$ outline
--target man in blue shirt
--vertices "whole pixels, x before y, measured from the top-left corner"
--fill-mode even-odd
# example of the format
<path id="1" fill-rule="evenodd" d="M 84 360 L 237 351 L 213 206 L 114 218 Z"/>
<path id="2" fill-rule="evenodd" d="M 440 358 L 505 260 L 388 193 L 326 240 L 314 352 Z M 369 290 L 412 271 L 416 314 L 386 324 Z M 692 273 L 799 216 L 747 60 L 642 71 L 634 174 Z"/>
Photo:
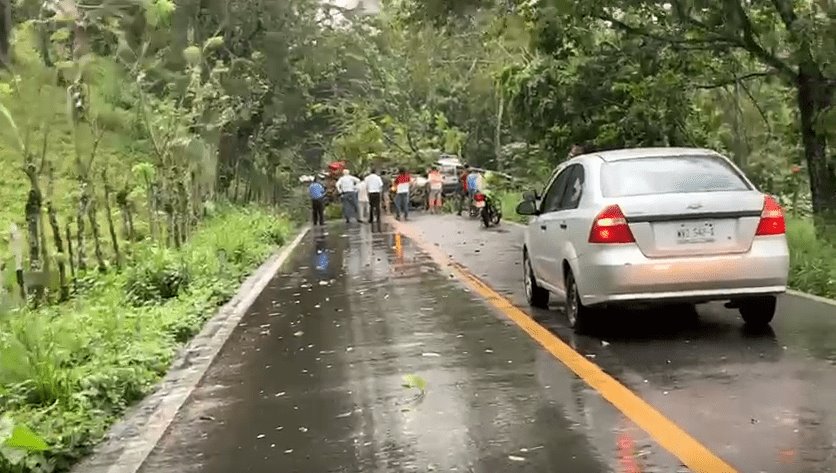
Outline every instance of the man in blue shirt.
<path id="1" fill-rule="evenodd" d="M 319 181 L 319 177 L 315 176 L 313 181 L 310 185 L 308 189 L 312 207 L 313 225 L 324 225 L 324 201 L 326 193 L 326 189 Z"/>

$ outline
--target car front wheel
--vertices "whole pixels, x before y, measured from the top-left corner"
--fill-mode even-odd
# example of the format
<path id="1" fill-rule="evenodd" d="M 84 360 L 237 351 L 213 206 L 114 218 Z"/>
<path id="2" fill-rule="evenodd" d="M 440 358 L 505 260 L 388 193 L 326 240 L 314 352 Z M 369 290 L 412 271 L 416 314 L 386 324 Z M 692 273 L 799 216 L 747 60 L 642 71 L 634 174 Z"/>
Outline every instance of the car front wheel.
<path id="1" fill-rule="evenodd" d="M 773 320 L 775 313 L 778 299 L 774 296 L 765 296 L 757 298 L 741 301 L 739 305 L 739 311 L 745 323 L 751 326 L 766 326 Z"/>
<path id="2" fill-rule="evenodd" d="M 527 302 L 533 307 L 547 309 L 550 295 L 547 290 L 537 285 L 530 259 L 526 250 L 524 253 L 524 260 L 523 264 L 524 270 L 524 285 Z"/>

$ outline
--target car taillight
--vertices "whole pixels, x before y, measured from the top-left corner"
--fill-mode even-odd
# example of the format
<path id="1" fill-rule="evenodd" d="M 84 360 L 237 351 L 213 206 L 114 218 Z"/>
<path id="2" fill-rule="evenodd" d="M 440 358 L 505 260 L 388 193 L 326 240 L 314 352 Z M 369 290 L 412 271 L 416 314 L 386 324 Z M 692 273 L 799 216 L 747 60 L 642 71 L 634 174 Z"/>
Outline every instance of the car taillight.
<path id="1" fill-rule="evenodd" d="M 626 218 L 618 205 L 612 205 L 607 207 L 596 216 L 591 229 L 589 239 L 589 243 L 605 244 L 614 243 L 631 243 L 636 241 L 628 225 Z"/>
<path id="2" fill-rule="evenodd" d="M 480 202 L 485 200 L 485 195 L 481 193 L 476 193 L 474 196 L 474 200 Z"/>
<path id="3" fill-rule="evenodd" d="M 771 196 L 764 196 L 764 205 L 759 224 L 757 228 L 756 235 L 760 236 L 784 234 L 786 230 L 785 218 L 781 207 Z"/>

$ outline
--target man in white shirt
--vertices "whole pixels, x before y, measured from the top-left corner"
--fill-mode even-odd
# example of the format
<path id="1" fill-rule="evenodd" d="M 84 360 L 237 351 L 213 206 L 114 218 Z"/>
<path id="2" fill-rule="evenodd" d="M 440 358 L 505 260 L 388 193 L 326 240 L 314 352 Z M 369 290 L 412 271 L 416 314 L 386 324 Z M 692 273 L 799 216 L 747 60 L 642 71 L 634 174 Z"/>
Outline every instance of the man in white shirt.
<path id="1" fill-rule="evenodd" d="M 364 181 L 368 195 L 370 209 L 369 216 L 369 223 L 374 223 L 376 215 L 378 223 L 380 223 L 381 215 L 381 199 L 384 185 L 382 179 L 376 172 L 376 170 L 372 170 L 365 178 Z"/>
<path id="2" fill-rule="evenodd" d="M 345 169 L 341 178 L 336 182 L 336 188 L 341 197 L 343 216 L 348 224 L 352 217 L 359 221 L 357 216 L 359 204 L 358 205 L 357 185 L 361 181 L 356 177 L 351 175 L 349 169 Z"/>
<path id="3" fill-rule="evenodd" d="M 358 221 L 364 222 L 368 219 L 369 209 L 369 195 L 367 191 L 367 185 L 365 180 L 361 180 L 357 185 L 357 193 L 359 205 L 359 216 Z"/>

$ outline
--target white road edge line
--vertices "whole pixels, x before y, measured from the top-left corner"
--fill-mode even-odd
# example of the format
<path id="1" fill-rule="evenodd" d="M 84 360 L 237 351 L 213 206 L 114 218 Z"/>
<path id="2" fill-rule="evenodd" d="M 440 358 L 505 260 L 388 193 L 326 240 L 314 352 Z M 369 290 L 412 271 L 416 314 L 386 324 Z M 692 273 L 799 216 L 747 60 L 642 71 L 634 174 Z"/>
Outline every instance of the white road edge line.
<path id="1" fill-rule="evenodd" d="M 233 298 L 229 301 L 210 319 L 206 322 L 202 329 L 176 356 L 168 372 L 155 391 L 134 407 L 109 430 L 104 443 L 97 447 L 93 454 L 70 470 L 74 473 L 136 473 L 142 466 L 151 452 L 166 432 L 180 409 L 195 389 L 226 342 L 256 299 L 309 231 L 309 225 L 300 229 L 294 240 L 269 258 L 245 280 Z"/>
<path id="2" fill-rule="evenodd" d="M 803 292 L 795 290 L 787 289 L 787 294 L 797 297 L 812 300 L 820 303 L 829 305 L 836 306 L 836 300 Z M 518 227 L 525 228 L 526 225 L 517 222 L 506 220 L 507 223 Z"/>

